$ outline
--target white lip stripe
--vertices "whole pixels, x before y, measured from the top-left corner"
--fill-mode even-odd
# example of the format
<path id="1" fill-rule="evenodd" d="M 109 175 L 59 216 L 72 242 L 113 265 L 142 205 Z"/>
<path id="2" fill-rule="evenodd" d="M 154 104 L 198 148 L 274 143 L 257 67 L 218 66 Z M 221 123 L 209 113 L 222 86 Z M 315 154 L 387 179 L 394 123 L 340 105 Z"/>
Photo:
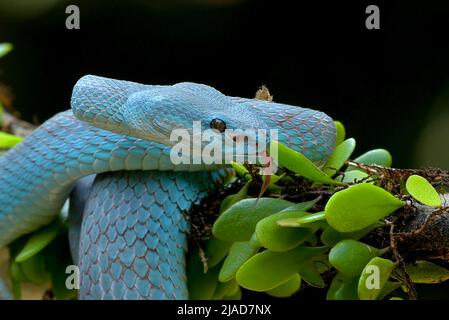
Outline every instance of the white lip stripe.
<path id="1" fill-rule="evenodd" d="M 170 141 L 173 145 L 170 151 L 170 160 L 174 165 L 185 164 L 204 164 L 209 165 L 213 164 L 220 165 L 224 164 L 228 165 L 233 162 L 242 163 L 269 165 L 263 169 L 264 175 L 275 174 L 277 167 L 277 151 L 270 147 L 270 154 L 271 160 L 266 156 L 267 152 L 266 148 L 268 144 L 267 138 L 269 135 L 271 141 L 277 141 L 278 137 L 278 129 L 241 129 L 237 130 L 227 129 L 224 134 L 217 133 L 216 130 L 211 129 L 201 130 L 201 121 L 194 121 L 192 124 L 192 129 L 176 129 L 171 132 L 170 137 Z"/>

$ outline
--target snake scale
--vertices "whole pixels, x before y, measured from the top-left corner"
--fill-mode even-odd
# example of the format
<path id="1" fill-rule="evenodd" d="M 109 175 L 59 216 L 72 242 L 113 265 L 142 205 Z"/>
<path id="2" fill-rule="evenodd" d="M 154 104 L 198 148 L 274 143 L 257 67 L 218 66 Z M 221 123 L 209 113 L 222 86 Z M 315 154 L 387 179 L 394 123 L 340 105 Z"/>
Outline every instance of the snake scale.
<path id="1" fill-rule="evenodd" d="M 320 111 L 272 102 L 226 96 L 209 86 L 193 83 L 180 83 L 168 86 L 152 86 L 88 75 L 78 80 L 73 90 L 70 110 L 58 114 L 45 122 L 21 143 L 0 158 L 0 246 L 5 246 L 13 240 L 51 222 L 60 211 L 65 201 L 70 197 L 69 232 L 72 255 L 80 270 L 79 299 L 188 299 L 185 255 L 187 247 L 186 233 L 190 229 L 184 214 L 194 203 L 198 203 L 218 186 L 233 171 L 226 165 L 200 163 L 174 165 L 169 156 L 173 143 L 169 138 L 170 132 L 177 128 L 192 128 L 192 121 L 201 121 L 202 128 L 206 129 L 216 123 L 227 128 L 238 129 L 255 128 L 278 129 L 280 142 L 302 153 L 318 165 L 323 165 L 335 146 L 336 132 L 332 119 Z"/>

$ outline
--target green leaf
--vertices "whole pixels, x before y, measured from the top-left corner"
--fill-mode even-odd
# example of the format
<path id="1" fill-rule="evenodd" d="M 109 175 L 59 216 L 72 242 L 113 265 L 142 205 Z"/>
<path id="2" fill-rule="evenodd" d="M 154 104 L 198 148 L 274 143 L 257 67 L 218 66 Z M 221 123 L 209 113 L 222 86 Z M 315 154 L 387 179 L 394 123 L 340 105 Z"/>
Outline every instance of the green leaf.
<path id="1" fill-rule="evenodd" d="M 330 226 L 326 227 L 322 233 L 320 238 L 321 242 L 327 246 L 332 246 L 342 240 L 347 239 L 357 240 L 368 234 L 369 232 L 382 225 L 384 225 L 380 223 L 376 223 L 363 229 L 352 232 L 346 233 L 342 233 L 337 231 Z"/>
<path id="2" fill-rule="evenodd" d="M 411 195 L 417 200 L 421 202 L 426 205 L 431 206 L 438 207 L 442 205 L 442 203 L 438 193 L 430 183 L 424 178 L 418 175 L 411 175 L 406 182 L 406 188 L 410 195 Z"/>
<path id="3" fill-rule="evenodd" d="M 10 43 L 0 43 L 0 58 L 4 56 L 10 52 L 13 48 L 13 45 Z"/>
<path id="4" fill-rule="evenodd" d="M 359 279 L 358 286 L 358 295 L 361 300 L 373 300 L 377 299 L 382 292 L 392 272 L 396 265 L 393 261 L 386 259 L 375 257 L 366 265 Z"/>
<path id="5" fill-rule="evenodd" d="M 324 247 L 298 247 L 290 251 L 280 253 L 267 250 L 257 254 L 244 263 L 238 271 L 236 275 L 236 279 L 239 285 L 250 290 L 261 292 L 270 290 L 282 284 L 298 272 L 298 267 L 316 256 L 325 252 L 328 249 Z"/>
<path id="6" fill-rule="evenodd" d="M 320 199 L 319 197 L 313 200 L 299 203 L 292 204 L 291 206 L 281 210 L 280 212 L 287 212 L 298 211 L 305 212 L 313 208 L 315 205 Z"/>
<path id="7" fill-rule="evenodd" d="M 258 199 L 252 198 L 242 200 L 236 203 L 223 212 L 214 223 L 212 231 L 215 237 L 222 240 L 233 241 L 245 241 L 249 240 L 254 232 L 257 223 L 262 219 L 272 214 L 280 211 L 294 205 L 292 202 L 279 199 L 267 198 L 262 198 Z"/>
<path id="8" fill-rule="evenodd" d="M 291 227 L 308 227 L 312 226 L 312 228 L 316 227 L 318 222 L 319 222 L 325 219 L 325 213 L 323 212 L 317 212 L 319 213 L 308 214 L 298 218 L 292 218 L 292 217 L 284 219 L 277 221 L 278 226 Z M 302 212 L 298 212 L 296 213 L 300 213 Z"/>
<path id="9" fill-rule="evenodd" d="M 278 192 L 282 191 L 282 187 L 281 187 L 276 184 L 281 178 L 280 176 L 273 174 L 274 175 L 270 175 L 270 179 L 269 184 L 267 188 L 268 191 L 273 192 Z M 263 180 L 265 176 L 262 176 L 262 180 Z"/>
<path id="10" fill-rule="evenodd" d="M 239 163 L 233 162 L 231 162 L 231 165 L 238 175 L 246 179 L 247 180 L 251 180 L 251 176 L 249 172 L 244 165 Z"/>
<path id="11" fill-rule="evenodd" d="M 385 252 L 368 245 L 355 240 L 346 239 L 348 240 L 343 240 L 336 244 L 331 250 L 329 254 L 329 263 L 340 272 L 350 277 L 355 277 L 360 275 L 366 265 L 371 259 L 384 253 Z"/>
<path id="12" fill-rule="evenodd" d="M 334 121 L 336 128 L 336 144 L 337 146 L 345 140 L 346 131 L 344 125 L 339 121 Z"/>
<path id="13" fill-rule="evenodd" d="M 220 205 L 220 207 L 219 212 L 222 213 L 234 204 L 246 198 L 247 197 L 250 184 L 249 180 L 238 192 L 238 193 L 230 195 L 225 198 Z"/>
<path id="14" fill-rule="evenodd" d="M 279 286 L 266 292 L 268 294 L 272 296 L 280 298 L 289 297 L 291 296 L 299 290 L 301 285 L 301 276 L 298 274 L 294 274 L 292 277 L 285 282 Z"/>
<path id="15" fill-rule="evenodd" d="M 326 184 L 336 185 L 343 184 L 332 179 L 325 173 L 321 170 L 312 162 L 302 154 L 291 149 L 282 144 L 272 140 L 271 144 L 273 148 L 278 148 L 278 153 L 279 161 L 280 165 L 305 178 L 315 182 Z"/>
<path id="16" fill-rule="evenodd" d="M 68 289 L 66 285 L 66 280 L 69 280 L 70 284 L 73 284 L 77 280 L 73 278 L 75 275 L 73 270 L 69 273 L 66 274 L 66 268 L 69 266 L 74 264 L 71 258 L 69 245 L 67 235 L 67 230 L 63 229 L 56 239 L 55 239 L 38 254 L 45 256 L 49 272 L 51 273 L 51 277 L 52 289 L 55 299 L 62 300 L 75 299 L 79 290 L 73 289 Z"/>
<path id="17" fill-rule="evenodd" d="M 212 299 L 218 283 L 218 273 L 221 267 L 221 265 L 211 268 L 205 273 L 203 271 L 203 265 L 199 258 L 198 250 L 191 252 L 187 266 L 187 282 L 189 294 L 189 299 L 196 300 L 208 300 Z"/>
<path id="18" fill-rule="evenodd" d="M 14 261 L 12 261 L 10 267 L 10 273 L 12 280 L 21 283 L 19 282 L 24 282 L 28 281 L 27 277 L 26 276 L 22 270 L 20 264 Z"/>
<path id="19" fill-rule="evenodd" d="M 222 299 L 227 295 L 232 295 L 236 293 L 238 289 L 238 285 L 236 281 L 234 279 L 224 283 L 222 282 L 218 282 L 213 296 L 213 300 L 218 300 Z"/>
<path id="20" fill-rule="evenodd" d="M 357 291 L 359 279 L 358 277 L 350 277 L 339 272 L 333 279 L 330 286 L 328 290 L 326 300 L 359 300 Z"/>
<path id="21" fill-rule="evenodd" d="M 260 247 L 260 245 L 254 236 L 250 241 L 240 242 L 235 242 L 231 247 L 229 253 L 224 261 L 223 265 L 219 273 L 218 277 L 220 282 L 226 282 L 234 278 L 237 272 L 242 265 L 249 259 L 256 254 Z"/>
<path id="22" fill-rule="evenodd" d="M 385 217 L 404 205 L 404 203 L 385 190 L 372 184 L 364 183 L 351 186 L 332 195 L 325 207 L 325 213 L 328 224 L 336 230 L 340 232 L 352 232 L 363 229 Z"/>
<path id="23" fill-rule="evenodd" d="M 369 165 L 378 165 L 384 167 L 390 167 L 392 164 L 392 159 L 391 155 L 387 150 L 383 149 L 373 149 L 361 155 L 355 159 L 353 161 Z M 349 166 L 347 170 L 348 171 L 357 169 L 358 168 L 352 167 L 354 166 Z"/>
<path id="24" fill-rule="evenodd" d="M 341 168 L 349 158 L 354 150 L 356 145 L 355 139 L 351 138 L 344 141 L 337 146 L 331 155 L 326 163 L 323 168 L 323 172 L 327 174 L 327 175 L 331 177 L 335 175 Z"/>
<path id="25" fill-rule="evenodd" d="M 311 236 L 307 238 L 305 242 L 311 246 L 316 246 L 318 243 L 318 237 L 314 234 L 311 235 Z"/>
<path id="26" fill-rule="evenodd" d="M 207 261 L 208 268 L 214 267 L 215 266 L 227 255 L 232 244 L 232 242 L 228 241 L 224 241 L 219 239 L 213 238 L 212 238 L 207 241 L 206 245 L 205 254 Z"/>
<path id="27" fill-rule="evenodd" d="M 304 281 L 308 283 L 309 285 L 320 288 L 324 288 L 326 285 L 317 267 L 321 261 L 308 261 L 298 266 L 298 271 Z"/>
<path id="28" fill-rule="evenodd" d="M 11 148 L 13 147 L 22 141 L 23 141 L 23 138 L 21 137 L 10 134 L 4 132 L 0 132 L 0 148 Z"/>
<path id="29" fill-rule="evenodd" d="M 223 297 L 223 300 L 240 300 L 242 299 L 242 295 L 241 290 L 239 286 L 237 286 L 235 293 L 230 294 Z"/>
<path id="30" fill-rule="evenodd" d="M 18 254 L 15 259 L 16 262 L 23 262 L 32 257 L 43 249 L 58 235 L 59 231 L 59 220 L 55 220 L 55 221 L 48 225 L 34 232 L 28 240 L 23 248 Z"/>
<path id="31" fill-rule="evenodd" d="M 337 181 L 341 181 L 345 183 L 359 183 L 363 181 L 367 176 L 368 178 L 368 174 L 362 171 L 358 170 L 351 170 L 345 172 L 344 175 L 339 175 L 336 179 Z"/>
<path id="32" fill-rule="evenodd" d="M 383 299 L 391 293 L 402 286 L 404 284 L 401 282 L 397 282 L 387 281 L 384 286 L 377 298 L 378 300 L 382 300 Z"/>
<path id="33" fill-rule="evenodd" d="M 426 261 L 417 261 L 416 264 L 407 265 L 406 270 L 411 279 L 413 283 L 418 283 L 429 284 L 440 283 L 445 281 L 449 279 L 449 270 L 442 267 L 433 263 Z"/>
<path id="34" fill-rule="evenodd" d="M 30 258 L 20 263 L 20 267 L 24 274 L 28 280 L 35 284 L 42 284 L 50 280 L 50 274 L 46 268 L 45 259 L 44 255 L 40 254 L 36 254 Z"/>
<path id="35" fill-rule="evenodd" d="M 261 220 L 257 223 L 255 231 L 257 236 L 257 238 L 262 246 L 273 251 L 282 252 L 288 251 L 296 247 L 303 242 L 313 234 L 315 230 L 308 228 L 284 228 L 277 224 L 277 221 L 288 218 L 297 218 L 310 214 L 303 212 L 280 212 L 267 217 Z"/>

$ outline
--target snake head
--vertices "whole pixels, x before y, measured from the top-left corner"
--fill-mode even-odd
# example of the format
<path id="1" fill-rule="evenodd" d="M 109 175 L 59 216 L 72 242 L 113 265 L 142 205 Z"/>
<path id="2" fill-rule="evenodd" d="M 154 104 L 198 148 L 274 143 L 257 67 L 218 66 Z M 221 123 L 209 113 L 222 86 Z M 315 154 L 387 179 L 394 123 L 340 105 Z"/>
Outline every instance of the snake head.
<path id="1" fill-rule="evenodd" d="M 148 86 L 125 81 L 120 81 L 91 76 L 86 76 L 79 80 L 72 95 L 72 108 L 76 117 L 93 125 L 117 133 L 127 135 L 173 147 L 183 151 L 185 157 L 187 152 L 190 159 L 196 155 L 209 154 L 209 160 L 204 161 L 201 157 L 202 163 L 207 162 L 212 158 L 214 163 L 224 164 L 233 161 L 240 162 L 247 161 L 246 156 L 255 156 L 260 153 L 265 153 L 265 147 L 268 143 L 269 135 L 259 135 L 261 129 L 267 129 L 265 122 L 259 118 L 257 111 L 236 103 L 212 87 L 194 83 L 179 83 L 172 86 Z M 260 138 L 264 139 L 263 144 Z"/>

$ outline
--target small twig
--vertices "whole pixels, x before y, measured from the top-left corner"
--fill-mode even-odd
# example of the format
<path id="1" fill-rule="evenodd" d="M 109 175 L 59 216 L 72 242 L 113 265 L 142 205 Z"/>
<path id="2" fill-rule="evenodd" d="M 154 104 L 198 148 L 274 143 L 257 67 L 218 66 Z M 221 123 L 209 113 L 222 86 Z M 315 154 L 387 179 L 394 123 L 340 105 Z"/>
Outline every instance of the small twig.
<path id="1" fill-rule="evenodd" d="M 407 289 L 407 293 L 409 300 L 417 300 L 417 293 L 412 281 L 406 270 L 406 266 L 404 260 L 398 251 L 396 237 L 398 236 L 394 232 L 394 226 L 395 228 L 394 222 L 390 221 L 386 221 L 387 224 L 390 225 L 390 247 L 394 257 L 402 273 L 403 277 L 403 281 Z"/>
<path id="2" fill-rule="evenodd" d="M 204 251 L 200 245 L 198 253 L 200 260 L 203 265 L 203 273 L 207 273 L 208 269 L 208 265 L 207 260 L 208 260 Z"/>
<path id="3" fill-rule="evenodd" d="M 430 215 L 427 216 L 426 219 L 423 224 L 419 228 L 414 230 L 410 232 L 406 232 L 398 233 L 397 235 L 401 237 L 402 239 L 416 237 L 420 235 L 428 228 L 429 228 L 436 219 L 443 214 L 448 212 L 449 211 L 449 207 L 443 207 L 433 211 Z"/>
<path id="4" fill-rule="evenodd" d="M 3 121 L 2 125 L 1 130 L 4 131 L 11 133 L 18 136 L 25 137 L 29 135 L 33 131 L 36 129 L 36 126 L 28 122 L 19 119 L 15 116 L 11 114 L 4 110 L 3 115 Z"/>

